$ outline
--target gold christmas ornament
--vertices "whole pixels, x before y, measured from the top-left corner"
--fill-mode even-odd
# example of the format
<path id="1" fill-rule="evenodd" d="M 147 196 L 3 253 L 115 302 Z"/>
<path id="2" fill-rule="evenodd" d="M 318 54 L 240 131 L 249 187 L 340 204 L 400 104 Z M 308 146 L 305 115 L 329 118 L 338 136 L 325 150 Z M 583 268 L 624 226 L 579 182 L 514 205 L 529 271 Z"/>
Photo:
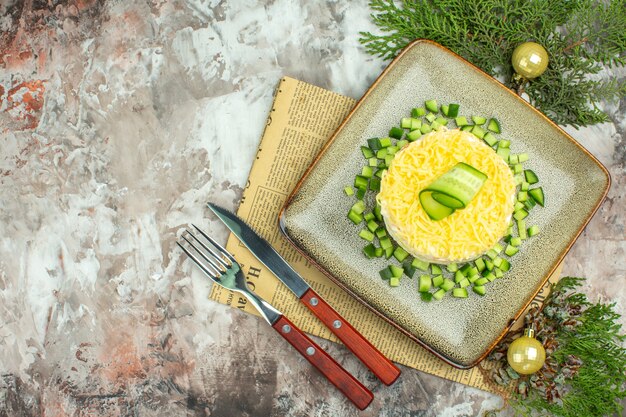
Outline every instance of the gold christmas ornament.
<path id="1" fill-rule="evenodd" d="M 541 343 L 534 336 L 534 331 L 531 327 L 524 330 L 524 335 L 513 341 L 509 346 L 507 353 L 507 359 L 509 364 L 514 370 L 520 374 L 526 375 L 534 373 L 541 369 L 545 361 L 545 350 Z"/>
<path id="2" fill-rule="evenodd" d="M 547 68 L 549 60 L 548 54 L 545 48 L 540 44 L 533 42 L 526 42 L 517 46 L 513 52 L 512 57 L 512 65 L 517 74 L 524 78 L 529 80 L 537 77 L 544 73 Z"/>

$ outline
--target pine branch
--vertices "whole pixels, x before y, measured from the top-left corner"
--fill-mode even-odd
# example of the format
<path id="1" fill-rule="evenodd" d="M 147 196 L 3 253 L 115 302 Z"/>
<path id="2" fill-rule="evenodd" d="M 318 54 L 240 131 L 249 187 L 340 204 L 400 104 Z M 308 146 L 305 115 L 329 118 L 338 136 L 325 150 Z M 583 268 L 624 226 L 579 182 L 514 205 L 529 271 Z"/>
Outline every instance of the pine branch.
<path id="1" fill-rule="evenodd" d="M 614 0 L 607 3 L 590 0 L 405 0 L 397 3 L 392 0 L 371 0 L 372 20 L 383 33 L 362 32 L 360 40 L 368 53 L 390 59 L 414 39 L 427 38 L 442 44 L 492 75 L 510 80 L 514 72 L 510 62 L 513 50 L 519 44 L 529 40 L 545 45 L 550 57 L 549 69 L 524 88 L 532 103 L 557 123 L 577 127 L 608 121 L 608 117 L 600 108 L 598 103 L 603 100 L 611 101 L 623 97 L 626 90 L 626 80 L 593 80 L 589 77 L 598 73 L 605 67 L 626 66 L 626 0 Z"/>

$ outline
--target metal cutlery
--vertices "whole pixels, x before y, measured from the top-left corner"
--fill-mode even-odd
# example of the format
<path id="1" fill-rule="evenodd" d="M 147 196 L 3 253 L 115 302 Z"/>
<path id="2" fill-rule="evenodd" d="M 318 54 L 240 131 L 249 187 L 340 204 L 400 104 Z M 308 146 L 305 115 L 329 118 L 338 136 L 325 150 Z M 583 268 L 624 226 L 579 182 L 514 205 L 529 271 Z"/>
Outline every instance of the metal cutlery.
<path id="1" fill-rule="evenodd" d="M 208 203 L 208 206 L 217 216 L 244 245 L 298 297 L 300 301 L 330 329 L 380 380 L 387 385 L 391 384 L 400 376 L 400 370 L 387 358 L 368 341 L 321 297 L 306 282 L 274 249 L 271 245 L 235 214 L 212 203 Z"/>
<path id="2" fill-rule="evenodd" d="M 315 367 L 334 385 L 361 410 L 365 409 L 373 399 L 373 394 L 281 313 L 270 304 L 249 290 L 244 274 L 240 266 L 233 256 L 204 232 L 194 225 L 194 227 L 202 239 L 187 229 L 181 236 L 183 241 L 176 242 L 181 248 L 206 275 L 219 285 L 243 295 L 255 306 L 265 320 L 307 360 Z"/>

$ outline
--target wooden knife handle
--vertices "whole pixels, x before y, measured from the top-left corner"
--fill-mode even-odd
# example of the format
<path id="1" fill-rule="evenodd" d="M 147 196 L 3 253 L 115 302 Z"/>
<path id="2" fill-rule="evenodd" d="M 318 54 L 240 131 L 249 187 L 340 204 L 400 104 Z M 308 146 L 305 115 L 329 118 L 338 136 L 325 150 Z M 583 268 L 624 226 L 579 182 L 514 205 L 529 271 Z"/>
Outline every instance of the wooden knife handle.
<path id="1" fill-rule="evenodd" d="M 373 394 L 363 385 L 349 373 L 313 341 L 291 322 L 286 317 L 282 316 L 271 326 L 284 338 L 306 359 L 314 366 L 334 385 L 361 410 L 365 409 L 369 405 L 373 399 Z"/>
<path id="2" fill-rule="evenodd" d="M 314 291 L 310 287 L 300 299 L 353 353 L 386 385 L 391 385 L 399 376 L 401 371 L 386 357 L 369 342 Z"/>

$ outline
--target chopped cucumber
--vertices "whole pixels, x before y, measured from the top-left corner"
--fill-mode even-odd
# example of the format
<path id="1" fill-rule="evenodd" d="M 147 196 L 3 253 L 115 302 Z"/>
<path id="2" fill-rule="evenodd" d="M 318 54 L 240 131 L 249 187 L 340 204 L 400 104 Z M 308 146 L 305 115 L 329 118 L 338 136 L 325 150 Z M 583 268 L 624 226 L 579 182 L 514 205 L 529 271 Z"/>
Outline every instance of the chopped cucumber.
<path id="1" fill-rule="evenodd" d="M 375 216 L 375 217 L 378 221 L 382 221 L 381 206 L 378 204 L 376 204 L 376 205 L 373 212 Z"/>
<path id="2" fill-rule="evenodd" d="M 362 167 L 361 176 L 366 178 L 368 179 L 372 177 L 373 175 L 373 169 L 370 165 Z"/>
<path id="3" fill-rule="evenodd" d="M 487 126 L 487 129 L 495 133 L 501 133 L 500 125 L 497 119 L 493 118 L 491 118 Z"/>
<path id="4" fill-rule="evenodd" d="M 427 302 L 428 302 L 432 301 L 433 297 L 433 294 L 426 292 L 422 293 L 420 293 L 421 300 Z"/>
<path id="5" fill-rule="evenodd" d="M 408 260 L 406 260 L 402 265 L 404 272 L 404 273 L 407 277 L 412 278 L 414 275 L 416 271 L 416 268 L 412 266 L 410 261 Z"/>
<path id="6" fill-rule="evenodd" d="M 371 177 L 369 184 L 369 189 L 376 192 L 380 191 L 381 183 L 381 182 L 380 178 L 376 177 L 372 178 Z"/>
<path id="7" fill-rule="evenodd" d="M 510 244 L 515 247 L 517 247 L 521 245 L 522 241 L 522 239 L 518 237 L 515 237 L 510 240 Z"/>
<path id="8" fill-rule="evenodd" d="M 447 265 L 446 269 L 450 272 L 456 272 L 458 269 L 458 265 L 455 263 L 451 263 Z"/>
<path id="9" fill-rule="evenodd" d="M 437 117 L 436 115 L 432 113 L 428 113 L 425 117 L 426 119 L 429 123 L 433 123 L 436 119 Z"/>
<path id="10" fill-rule="evenodd" d="M 477 279 L 474 283 L 475 286 L 482 286 L 490 282 L 487 278 L 482 277 L 482 278 Z"/>
<path id="11" fill-rule="evenodd" d="M 472 287 L 472 290 L 477 294 L 481 296 L 484 296 L 485 294 L 485 287 L 483 286 L 476 286 L 476 285 Z"/>
<path id="12" fill-rule="evenodd" d="M 408 140 L 400 140 L 398 141 L 397 141 L 396 145 L 399 150 L 401 149 L 408 144 Z"/>
<path id="13" fill-rule="evenodd" d="M 440 266 L 436 264 L 431 264 L 431 273 L 434 275 L 438 275 L 442 274 L 442 270 Z"/>
<path id="14" fill-rule="evenodd" d="M 470 124 L 463 126 L 460 128 L 462 131 L 470 131 L 470 133 L 473 128 L 473 125 L 468 125 Z"/>
<path id="15" fill-rule="evenodd" d="M 441 113 L 448 117 L 449 117 L 449 106 L 447 105 L 441 105 L 440 109 Z"/>
<path id="16" fill-rule="evenodd" d="M 506 149 L 510 147 L 510 141 L 506 140 L 501 140 L 498 145 L 499 149 L 500 148 Z"/>
<path id="17" fill-rule="evenodd" d="M 384 253 L 384 250 L 382 248 L 378 247 L 375 250 L 375 256 L 378 257 L 382 257 Z"/>
<path id="18" fill-rule="evenodd" d="M 488 145 L 492 147 L 496 145 L 498 142 L 497 138 L 492 134 L 493 133 L 488 132 L 483 136 L 483 139 Z"/>
<path id="19" fill-rule="evenodd" d="M 412 131 L 420 128 L 422 124 L 422 121 L 420 120 L 421 119 L 411 118 L 411 123 L 410 130 Z"/>
<path id="20" fill-rule="evenodd" d="M 537 183 L 539 181 L 538 176 L 533 172 L 535 171 L 529 170 L 529 169 L 524 171 L 524 174 L 526 181 L 527 182 L 532 185 L 533 184 Z"/>
<path id="21" fill-rule="evenodd" d="M 513 218 L 517 220 L 521 220 L 525 219 L 528 215 L 530 213 L 524 209 L 514 211 Z"/>
<path id="22" fill-rule="evenodd" d="M 519 250 L 518 247 L 514 246 L 509 244 L 506 248 L 505 250 L 505 254 L 508 256 L 512 256 L 516 254 Z"/>
<path id="23" fill-rule="evenodd" d="M 359 234 L 359 236 L 363 239 L 367 241 L 372 242 L 374 238 L 374 233 L 373 233 L 367 229 L 362 229 Z"/>
<path id="24" fill-rule="evenodd" d="M 344 193 L 348 196 L 352 196 L 354 193 L 354 191 L 352 187 L 350 186 L 346 186 L 344 189 Z"/>
<path id="25" fill-rule="evenodd" d="M 427 110 L 432 111 L 430 112 L 437 113 L 438 111 L 438 105 L 435 99 L 432 100 L 428 100 L 424 103 Z"/>
<path id="26" fill-rule="evenodd" d="M 385 236 L 381 239 L 379 239 L 380 246 L 385 250 L 386 250 L 389 248 L 393 248 L 393 244 L 389 238 Z"/>
<path id="27" fill-rule="evenodd" d="M 424 134 L 431 132 L 432 130 L 431 126 L 428 124 L 422 124 L 422 126 L 420 127 L 420 131 L 423 135 Z"/>
<path id="28" fill-rule="evenodd" d="M 368 178 L 364 177 L 360 175 L 357 175 L 355 178 L 354 183 L 354 187 L 360 189 L 366 189 L 368 185 Z"/>
<path id="29" fill-rule="evenodd" d="M 527 238 L 526 228 L 525 225 L 525 221 L 523 220 L 517 220 L 518 233 L 519 237 L 519 238 L 523 240 Z"/>
<path id="30" fill-rule="evenodd" d="M 366 206 L 364 202 L 362 201 L 356 201 L 358 202 L 354 203 L 350 210 L 351 211 L 355 212 L 357 214 L 361 214 L 365 212 Z"/>
<path id="31" fill-rule="evenodd" d="M 406 137 L 410 141 L 414 141 L 418 139 L 422 134 L 422 133 L 421 129 L 420 131 L 421 125 L 420 128 L 416 128 L 416 129 L 409 132 Z"/>
<path id="32" fill-rule="evenodd" d="M 408 256 L 409 255 L 407 251 L 402 248 L 401 246 L 397 246 L 394 251 L 393 254 L 394 257 L 400 262 L 404 261 Z"/>
<path id="33" fill-rule="evenodd" d="M 432 294 L 432 298 L 436 300 L 441 300 L 445 295 L 446 291 L 441 288 Z"/>
<path id="34" fill-rule="evenodd" d="M 379 150 L 382 146 L 379 138 L 371 138 L 367 140 L 368 146 L 371 150 L 375 152 L 375 151 Z"/>
<path id="35" fill-rule="evenodd" d="M 448 105 L 448 111 L 446 115 L 448 117 L 453 118 L 457 117 L 460 106 L 461 105 L 457 104 L 452 103 Z"/>
<path id="36" fill-rule="evenodd" d="M 465 278 L 458 283 L 459 287 L 464 288 L 470 285 L 470 280 L 469 282 L 468 278 Z"/>
<path id="37" fill-rule="evenodd" d="M 388 280 L 393 277 L 393 274 L 390 268 L 388 267 L 385 268 L 379 271 L 379 274 L 383 280 Z"/>
<path id="38" fill-rule="evenodd" d="M 520 191 L 517 195 L 517 201 L 520 202 L 525 202 L 528 198 L 528 193 L 525 191 Z"/>
<path id="39" fill-rule="evenodd" d="M 444 277 L 441 275 L 437 275 L 432 278 L 432 285 L 435 287 L 441 287 L 444 281 Z"/>
<path id="40" fill-rule="evenodd" d="M 454 297 L 461 298 L 467 298 L 468 296 L 468 294 L 466 288 L 454 288 L 452 294 Z"/>
<path id="41" fill-rule="evenodd" d="M 428 292 L 431 288 L 432 284 L 432 280 L 430 276 L 428 275 L 421 275 L 419 278 L 419 292 Z"/>
<path id="42" fill-rule="evenodd" d="M 457 126 L 457 127 L 461 127 L 465 126 L 469 124 L 467 118 L 464 116 L 460 116 L 455 118 L 455 122 Z"/>
<path id="43" fill-rule="evenodd" d="M 498 144 L 498 148 L 496 152 L 499 156 L 500 156 L 506 161 L 507 161 L 510 153 L 510 149 L 508 148 L 501 147 L 500 145 L 502 141 L 501 140 Z"/>
<path id="44" fill-rule="evenodd" d="M 524 163 L 524 162 L 528 161 L 529 157 L 530 156 L 526 153 L 521 153 L 520 155 L 519 153 L 518 159 L 520 163 Z"/>
<path id="45" fill-rule="evenodd" d="M 494 266 L 492 261 L 489 259 L 485 259 L 485 262 L 486 270 L 490 271 L 493 270 Z"/>
<path id="46" fill-rule="evenodd" d="M 510 270 L 510 263 L 508 260 L 504 259 L 503 259 L 500 266 L 499 265 L 499 269 L 505 272 L 509 270 Z"/>
<path id="47" fill-rule="evenodd" d="M 531 237 L 537 235 L 539 232 L 540 231 L 539 226 L 535 225 L 534 225 L 527 229 L 527 233 L 529 237 Z"/>
<path id="48" fill-rule="evenodd" d="M 371 243 L 369 244 L 363 248 L 363 252 L 368 259 L 374 258 L 376 255 L 376 247 L 374 246 L 375 245 Z"/>
<path id="49" fill-rule="evenodd" d="M 411 127 L 411 118 L 407 117 L 401 119 L 401 128 L 408 129 L 412 128 Z"/>
<path id="50" fill-rule="evenodd" d="M 477 125 L 482 125 L 486 122 L 486 118 L 479 116 L 472 116 L 472 121 Z"/>
<path id="51" fill-rule="evenodd" d="M 366 146 L 361 146 L 361 150 L 364 157 L 364 158 L 368 159 L 374 156 L 374 152 L 370 147 Z"/>
<path id="52" fill-rule="evenodd" d="M 391 138 L 387 137 L 383 138 L 381 138 L 379 139 L 380 145 L 381 148 L 385 148 L 391 146 L 392 143 Z"/>
<path id="53" fill-rule="evenodd" d="M 369 220 L 366 224 L 369 231 L 373 233 L 375 233 L 378 228 L 378 223 L 373 220 Z M 369 213 L 367 214 L 372 214 L 370 213 Z"/>
<path id="54" fill-rule="evenodd" d="M 392 287 L 398 287 L 400 284 L 400 279 L 396 277 L 391 277 L 389 281 L 389 285 Z"/>
<path id="55" fill-rule="evenodd" d="M 479 258 L 474 261 L 474 262 L 478 270 L 481 272 L 486 268 L 485 261 L 481 258 Z"/>
<path id="56" fill-rule="evenodd" d="M 440 287 L 442 289 L 447 292 L 455 286 L 455 283 L 451 280 L 447 278 L 444 278 L 444 281 Z"/>
<path id="57" fill-rule="evenodd" d="M 477 137 L 481 139 L 483 139 L 486 133 L 484 129 L 477 125 L 474 125 L 471 131 L 472 135 L 473 134 Z"/>
<path id="58" fill-rule="evenodd" d="M 387 156 L 388 152 L 386 148 L 382 148 L 377 151 L 376 156 L 379 159 L 383 159 Z"/>
<path id="59" fill-rule="evenodd" d="M 541 186 L 537 188 L 535 188 L 528 190 L 528 194 L 532 197 L 535 202 L 543 207 L 544 207 L 544 194 Z"/>
<path id="60" fill-rule="evenodd" d="M 422 116 L 426 114 L 426 109 L 422 107 L 418 107 L 420 108 L 413 108 L 411 112 L 411 115 L 413 118 L 417 118 Z"/>
<path id="61" fill-rule="evenodd" d="M 389 268 L 391 272 L 393 277 L 400 278 L 404 272 L 403 268 L 400 267 L 395 265 L 389 265 L 388 269 Z"/>
<path id="62" fill-rule="evenodd" d="M 461 280 L 466 279 L 466 278 L 462 271 L 460 269 L 458 272 L 457 270 L 454 276 L 454 279 L 455 283 L 459 283 Z"/>
<path id="63" fill-rule="evenodd" d="M 361 223 L 363 220 L 363 216 L 360 214 L 351 210 L 350 210 L 347 216 L 353 223 L 357 225 Z"/>
<path id="64" fill-rule="evenodd" d="M 389 137 L 397 139 L 401 139 L 404 133 L 403 129 L 398 127 L 392 127 L 389 132 Z"/>
<path id="65" fill-rule="evenodd" d="M 412 262 L 412 266 L 423 271 L 427 271 L 430 265 L 429 262 L 420 260 L 421 259 L 415 258 Z"/>
<path id="66" fill-rule="evenodd" d="M 358 188 L 356 192 L 356 198 L 359 200 L 363 200 L 366 192 L 366 188 Z"/>

